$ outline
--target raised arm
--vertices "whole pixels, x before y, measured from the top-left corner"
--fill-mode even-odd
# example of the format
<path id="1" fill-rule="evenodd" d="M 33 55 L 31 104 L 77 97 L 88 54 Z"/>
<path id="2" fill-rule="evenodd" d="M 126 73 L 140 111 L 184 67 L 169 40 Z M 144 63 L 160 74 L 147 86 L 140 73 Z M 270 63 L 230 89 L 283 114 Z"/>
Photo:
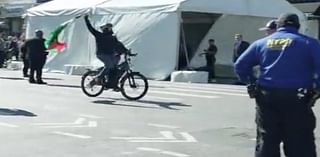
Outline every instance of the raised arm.
<path id="1" fill-rule="evenodd" d="M 84 17 L 86 25 L 88 29 L 92 34 L 96 36 L 96 35 L 100 33 L 100 32 L 95 29 L 91 24 L 89 20 L 88 15 L 85 15 Z"/>

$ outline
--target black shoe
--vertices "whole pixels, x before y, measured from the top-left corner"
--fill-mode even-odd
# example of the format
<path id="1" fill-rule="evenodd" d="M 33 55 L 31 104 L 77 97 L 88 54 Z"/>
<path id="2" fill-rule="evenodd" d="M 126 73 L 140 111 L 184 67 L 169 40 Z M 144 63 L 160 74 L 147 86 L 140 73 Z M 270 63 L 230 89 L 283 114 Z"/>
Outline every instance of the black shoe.
<path id="1" fill-rule="evenodd" d="M 27 74 L 23 74 L 23 77 L 29 77 L 29 75 Z"/>
<path id="2" fill-rule="evenodd" d="M 29 83 L 34 84 L 37 82 L 33 79 L 29 79 Z"/>
<path id="3" fill-rule="evenodd" d="M 113 91 L 116 92 L 120 92 L 121 90 L 121 88 L 117 86 L 115 87 L 113 87 Z"/>
<path id="4" fill-rule="evenodd" d="M 38 83 L 36 84 L 47 84 L 47 83 L 41 80 L 40 80 L 36 82 Z"/>

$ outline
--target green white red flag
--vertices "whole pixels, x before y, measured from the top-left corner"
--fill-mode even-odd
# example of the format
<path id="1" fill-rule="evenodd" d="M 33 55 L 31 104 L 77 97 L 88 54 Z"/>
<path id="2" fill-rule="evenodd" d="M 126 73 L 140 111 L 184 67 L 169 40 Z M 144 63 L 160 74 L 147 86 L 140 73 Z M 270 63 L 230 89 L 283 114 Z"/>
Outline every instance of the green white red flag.
<path id="1" fill-rule="evenodd" d="M 76 18 L 74 18 L 65 22 L 60 25 L 54 30 L 50 33 L 50 35 L 47 41 L 46 42 L 47 49 L 50 50 L 55 49 L 58 53 L 63 51 L 66 48 L 67 44 L 63 41 L 59 41 L 59 37 L 61 34 L 65 29 L 68 25 L 74 22 Z"/>

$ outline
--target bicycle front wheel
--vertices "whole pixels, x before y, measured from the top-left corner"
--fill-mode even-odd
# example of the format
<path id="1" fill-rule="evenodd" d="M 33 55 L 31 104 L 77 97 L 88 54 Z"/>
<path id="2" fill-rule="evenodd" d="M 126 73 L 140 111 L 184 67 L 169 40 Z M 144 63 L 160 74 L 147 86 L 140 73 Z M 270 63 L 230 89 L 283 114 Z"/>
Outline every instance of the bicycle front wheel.
<path id="1" fill-rule="evenodd" d="M 83 74 L 81 82 L 81 88 L 84 93 L 88 96 L 91 97 L 95 97 L 99 95 L 103 92 L 105 86 L 96 84 L 95 80 L 94 79 L 98 74 L 100 72 L 96 71 L 89 71 L 84 74 Z"/>
<path id="2" fill-rule="evenodd" d="M 137 100 L 143 97 L 147 93 L 148 89 L 148 82 L 146 78 L 146 77 L 139 73 L 130 73 L 123 78 L 120 84 L 121 92 L 122 95 L 126 98 L 130 100 Z"/>

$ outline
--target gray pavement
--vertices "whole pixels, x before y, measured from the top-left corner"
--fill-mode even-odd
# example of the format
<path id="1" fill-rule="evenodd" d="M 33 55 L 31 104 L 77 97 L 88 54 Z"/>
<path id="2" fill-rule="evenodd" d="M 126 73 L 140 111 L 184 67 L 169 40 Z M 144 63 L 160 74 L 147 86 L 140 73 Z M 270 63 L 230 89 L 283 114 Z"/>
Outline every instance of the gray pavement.
<path id="1" fill-rule="evenodd" d="M 48 82 L 48 85 L 29 84 L 27 80 L 22 78 L 20 71 L 11 71 L 0 69 L 0 154 L 4 157 L 89 157 L 151 157 L 228 157 L 232 156 L 243 157 L 253 156 L 255 140 L 254 107 L 254 102 L 248 98 L 245 88 L 241 86 L 212 84 L 173 83 L 158 81 L 150 81 L 150 89 L 146 97 L 138 101 L 129 101 L 122 97 L 120 93 L 105 91 L 100 97 L 90 98 L 83 94 L 80 88 L 80 77 L 57 74 L 44 74 L 44 80 Z M 315 109 L 315 113 L 319 118 L 319 104 Z M 317 138 L 320 133 L 317 129 Z"/>

